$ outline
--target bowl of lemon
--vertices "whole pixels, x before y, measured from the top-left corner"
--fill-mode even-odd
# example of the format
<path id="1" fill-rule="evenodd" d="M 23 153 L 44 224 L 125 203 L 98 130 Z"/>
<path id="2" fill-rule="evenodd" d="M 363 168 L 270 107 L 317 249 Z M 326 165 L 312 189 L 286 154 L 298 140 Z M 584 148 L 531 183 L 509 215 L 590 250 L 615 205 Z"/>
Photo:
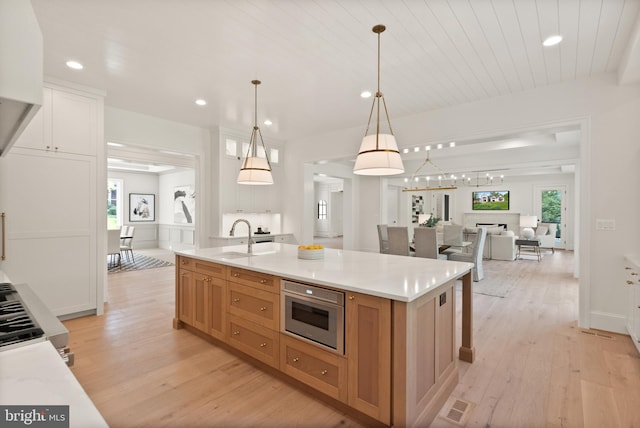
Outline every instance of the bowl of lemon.
<path id="1" fill-rule="evenodd" d="M 324 249 L 323 245 L 298 245 L 298 259 L 314 260 L 321 259 L 324 257 Z"/>

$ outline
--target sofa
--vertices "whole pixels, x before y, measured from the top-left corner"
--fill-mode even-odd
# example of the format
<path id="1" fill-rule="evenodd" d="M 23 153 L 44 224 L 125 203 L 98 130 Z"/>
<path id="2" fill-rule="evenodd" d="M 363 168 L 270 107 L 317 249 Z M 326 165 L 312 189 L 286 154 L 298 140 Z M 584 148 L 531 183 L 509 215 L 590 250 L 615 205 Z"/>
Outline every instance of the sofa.
<path id="1" fill-rule="evenodd" d="M 516 237 L 514 231 L 507 231 L 502 227 L 495 225 L 484 226 L 487 230 L 487 235 L 483 251 L 483 259 L 506 260 L 513 261 L 516 257 L 516 247 L 515 243 Z M 463 239 L 466 241 L 475 241 L 478 233 L 478 227 L 465 227 L 463 230 Z"/>

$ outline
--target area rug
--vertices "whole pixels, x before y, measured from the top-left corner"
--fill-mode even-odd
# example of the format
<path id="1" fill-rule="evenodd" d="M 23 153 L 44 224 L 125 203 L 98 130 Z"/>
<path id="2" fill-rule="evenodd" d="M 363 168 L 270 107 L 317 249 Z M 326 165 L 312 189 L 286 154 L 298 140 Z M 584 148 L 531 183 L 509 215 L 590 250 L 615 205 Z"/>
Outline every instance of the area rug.
<path id="1" fill-rule="evenodd" d="M 127 258 L 123 256 L 121 265 L 108 266 L 108 273 L 116 273 L 163 267 L 173 266 L 173 263 L 151 257 L 138 254 L 134 254 L 135 263 L 131 260 L 127 260 Z"/>
<path id="2" fill-rule="evenodd" d="M 472 287 L 474 293 L 487 295 L 501 298 L 505 298 L 511 290 L 518 282 L 522 280 L 523 273 L 519 271 L 515 261 L 499 261 L 491 260 L 483 262 L 484 272 L 484 279 L 477 282 L 473 282 Z M 458 286 L 461 290 L 461 281 L 459 281 Z"/>
<path id="3" fill-rule="evenodd" d="M 472 289 L 474 293 L 497 297 L 502 298 L 506 297 L 510 290 L 514 287 L 515 283 L 511 278 L 486 278 L 481 281 L 473 282 Z M 463 287 L 460 280 L 457 287 L 460 289 Z"/>

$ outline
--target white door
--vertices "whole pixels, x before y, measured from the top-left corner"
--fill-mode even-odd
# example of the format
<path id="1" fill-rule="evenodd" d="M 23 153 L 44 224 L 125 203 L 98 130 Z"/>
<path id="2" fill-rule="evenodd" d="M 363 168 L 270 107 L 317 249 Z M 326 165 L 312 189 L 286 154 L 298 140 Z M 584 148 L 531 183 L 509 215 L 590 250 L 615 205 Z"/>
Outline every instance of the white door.
<path id="1" fill-rule="evenodd" d="M 567 229 L 566 220 L 566 188 L 563 184 L 554 186 L 538 187 L 537 196 L 535 200 L 536 205 L 535 207 L 539 220 L 544 223 L 552 223 L 557 224 L 555 237 L 554 248 L 566 249 L 566 233 Z"/>

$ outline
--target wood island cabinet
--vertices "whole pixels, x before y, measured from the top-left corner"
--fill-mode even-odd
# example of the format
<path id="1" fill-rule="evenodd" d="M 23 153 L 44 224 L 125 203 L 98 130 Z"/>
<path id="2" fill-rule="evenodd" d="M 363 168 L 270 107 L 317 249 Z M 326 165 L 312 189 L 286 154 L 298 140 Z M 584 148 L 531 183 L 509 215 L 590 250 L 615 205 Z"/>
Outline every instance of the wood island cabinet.
<path id="1" fill-rule="evenodd" d="M 386 424 L 390 424 L 391 370 L 391 300 L 357 293 L 349 292 L 346 295 L 346 321 L 345 346 L 348 363 L 348 405 Z"/>
<path id="2" fill-rule="evenodd" d="M 337 399 L 343 402 L 347 402 L 347 359 L 343 356 L 321 349 L 317 346 L 298 340 L 286 334 L 282 333 L 280 337 L 280 370 L 286 374 L 333 398 Z"/>
<path id="3" fill-rule="evenodd" d="M 182 323 L 209 334 L 244 354 L 272 367 L 321 393 L 346 405 L 359 413 L 389 426 L 426 426 L 433 420 L 457 383 L 458 370 L 455 349 L 455 278 L 410 302 L 405 302 L 345 290 L 345 350 L 344 355 L 281 331 L 280 277 L 264 273 L 177 255 L 175 328 L 180 328 Z M 469 283 L 471 273 L 464 277 Z"/>
<path id="4" fill-rule="evenodd" d="M 176 314 L 178 320 L 216 338 L 223 339 L 225 335 L 225 298 L 226 282 L 224 278 L 226 271 L 225 266 L 199 262 L 179 256 L 177 262 L 178 267 L 176 282 L 177 286 L 176 295 Z"/>

